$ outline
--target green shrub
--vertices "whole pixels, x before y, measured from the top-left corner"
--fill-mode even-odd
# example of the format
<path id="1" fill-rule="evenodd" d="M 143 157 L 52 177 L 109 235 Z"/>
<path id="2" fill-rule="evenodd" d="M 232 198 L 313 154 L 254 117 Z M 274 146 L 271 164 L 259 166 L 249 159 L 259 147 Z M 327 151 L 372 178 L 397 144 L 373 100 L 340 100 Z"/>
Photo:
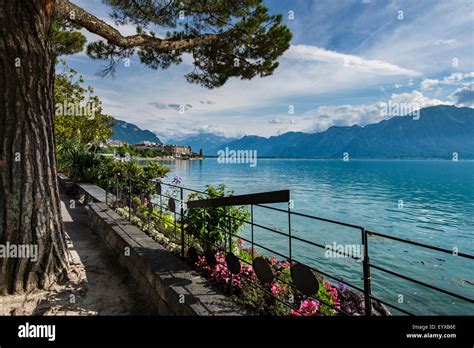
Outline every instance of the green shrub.
<path id="1" fill-rule="evenodd" d="M 230 206 L 232 207 L 223 207 L 200 209 L 202 208 L 188 209 L 184 219 L 185 226 L 187 233 L 195 237 L 201 244 L 204 249 L 210 248 L 215 249 L 223 244 L 229 231 L 236 235 L 244 223 L 236 219 L 245 220 L 249 217 L 249 211 L 244 207 Z M 232 195 L 234 192 L 225 192 L 225 184 L 220 184 L 217 188 L 210 185 L 206 186 L 205 194 L 197 193 L 191 194 L 188 199 L 193 200 L 212 198 L 217 198 Z M 231 230 L 229 218 L 226 215 L 232 216 Z"/>
<path id="2" fill-rule="evenodd" d="M 130 161 L 123 162 L 117 161 L 110 157 L 102 156 L 96 171 L 96 181 L 99 186 L 105 187 L 107 184 L 107 180 L 109 180 L 109 187 L 116 187 L 128 193 L 129 187 L 129 180 L 131 180 L 132 186 L 132 194 L 138 196 L 150 197 L 156 193 L 156 184 L 151 180 L 163 178 L 170 170 L 169 168 L 158 162 L 151 161 L 146 167 L 140 167 L 136 162 Z"/>
<path id="3" fill-rule="evenodd" d="M 100 164 L 100 156 L 95 152 L 90 150 L 87 145 L 76 142 L 72 140 L 68 140 L 57 146 L 57 158 L 59 170 L 67 173 L 68 176 L 73 180 L 80 182 L 91 182 L 95 181 L 96 173 L 96 169 Z"/>

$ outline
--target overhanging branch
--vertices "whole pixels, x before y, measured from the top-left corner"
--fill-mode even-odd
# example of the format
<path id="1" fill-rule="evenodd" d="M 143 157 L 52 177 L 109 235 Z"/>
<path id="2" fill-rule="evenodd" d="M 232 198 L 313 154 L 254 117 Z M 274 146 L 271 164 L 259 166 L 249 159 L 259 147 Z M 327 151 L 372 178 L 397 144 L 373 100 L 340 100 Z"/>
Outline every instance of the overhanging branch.
<path id="1" fill-rule="evenodd" d="M 203 34 L 198 36 L 186 37 L 178 39 L 162 39 L 144 34 L 140 34 L 129 36 L 123 36 L 119 31 L 108 24 L 104 21 L 96 17 L 75 4 L 71 3 L 67 0 L 55 0 L 55 15 L 83 27 L 89 31 L 100 36 L 108 41 L 108 43 L 124 48 L 129 48 L 145 46 L 155 49 L 164 51 L 179 50 L 193 47 L 203 42 L 211 41 L 227 35 L 231 32 L 232 29 L 226 32 L 219 34 Z"/>

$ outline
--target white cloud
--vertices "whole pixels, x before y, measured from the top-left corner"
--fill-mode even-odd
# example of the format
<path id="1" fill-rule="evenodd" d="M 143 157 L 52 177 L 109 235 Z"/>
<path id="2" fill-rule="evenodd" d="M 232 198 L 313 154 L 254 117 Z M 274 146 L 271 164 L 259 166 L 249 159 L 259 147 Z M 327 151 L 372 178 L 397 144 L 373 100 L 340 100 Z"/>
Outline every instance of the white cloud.
<path id="1" fill-rule="evenodd" d="M 440 81 L 436 79 L 424 79 L 421 83 L 421 90 L 423 91 L 427 91 L 432 89 L 432 88 L 440 83 Z"/>
<path id="2" fill-rule="evenodd" d="M 455 101 L 457 106 L 461 106 L 474 107 L 474 83 L 472 83 L 468 85 L 461 88 L 459 88 L 455 91 L 449 96 L 450 99 Z"/>
<path id="3" fill-rule="evenodd" d="M 437 40 L 436 43 L 438 45 L 448 45 L 456 43 L 456 39 L 449 39 L 445 40 L 439 39 L 441 40 Z"/>
<path id="4" fill-rule="evenodd" d="M 369 124 L 376 123 L 384 119 L 387 119 L 398 115 L 387 114 L 386 109 L 388 105 L 397 105 L 400 110 L 408 108 L 411 111 L 431 106 L 451 104 L 451 102 L 434 99 L 425 96 L 420 92 L 415 90 L 409 93 L 392 94 L 388 100 L 384 101 L 380 101 L 373 103 L 357 105 L 339 105 L 321 106 L 305 114 L 305 116 L 313 121 L 311 128 L 305 131 L 323 131 L 332 126 L 350 126 L 356 124 L 362 126 Z"/>
<path id="5" fill-rule="evenodd" d="M 407 107 L 411 111 L 430 106 L 452 104 L 453 102 L 430 98 L 415 90 L 409 93 L 392 94 L 388 99 L 365 104 L 353 105 L 349 104 L 339 105 L 325 105 L 306 112 L 299 116 L 284 114 L 256 117 L 243 122 L 238 118 L 228 118 L 225 123 L 210 125 L 218 119 L 210 118 L 211 122 L 204 127 L 191 126 L 191 119 L 186 121 L 182 119 L 175 124 L 181 126 L 180 134 L 186 133 L 185 129 L 192 129 L 191 133 L 202 131 L 209 131 L 226 136 L 239 137 L 245 134 L 254 134 L 267 137 L 272 135 L 290 132 L 321 132 L 332 126 L 351 126 L 356 124 L 362 126 L 379 122 L 397 115 L 386 113 L 387 106 L 398 104 L 400 111 Z"/>
<path id="6" fill-rule="evenodd" d="M 434 86 L 441 85 L 447 85 L 460 84 L 461 82 L 471 78 L 474 78 L 474 72 L 464 73 L 457 72 L 444 77 L 442 80 L 436 79 L 424 79 L 421 83 L 421 90 L 423 91 L 427 91 L 432 90 Z"/>
<path id="7" fill-rule="evenodd" d="M 372 40 L 372 46 L 366 50 L 364 56 L 370 58 L 374 57 L 391 63 L 431 75 L 454 68 L 452 61 L 456 58 L 459 63 L 457 68 L 462 71 L 473 71 L 474 63 L 472 59 L 472 31 L 474 16 L 472 1 L 460 0 L 452 0 L 450 1 L 429 1 L 429 5 L 423 6 L 421 11 L 421 6 L 414 12 L 410 12 L 407 4 L 405 10 L 406 20 L 398 21 L 392 30 L 388 30 L 378 35 L 377 40 Z M 409 21 L 408 15 L 414 20 Z M 395 7 L 394 12 L 398 11 Z"/>
<path id="8" fill-rule="evenodd" d="M 410 93 L 392 94 L 390 99 L 393 103 L 404 104 L 408 104 L 417 106 L 420 108 L 424 108 L 426 107 L 446 104 L 452 104 L 452 103 L 444 101 L 438 99 L 434 99 L 424 96 L 422 92 L 421 92 L 415 90 Z"/>
<path id="9" fill-rule="evenodd" d="M 369 60 L 358 56 L 331 51 L 319 47 L 306 45 L 293 45 L 288 51 L 285 57 L 302 61 L 311 61 L 334 64 L 336 65 L 353 68 L 360 72 L 365 73 L 384 75 L 413 76 L 420 76 L 419 72 L 397 66 L 381 60 Z"/>
<path id="10" fill-rule="evenodd" d="M 474 78 L 474 72 L 469 72 L 471 73 L 453 73 L 443 79 L 443 82 L 447 84 L 452 84 L 457 83 L 470 78 Z"/>

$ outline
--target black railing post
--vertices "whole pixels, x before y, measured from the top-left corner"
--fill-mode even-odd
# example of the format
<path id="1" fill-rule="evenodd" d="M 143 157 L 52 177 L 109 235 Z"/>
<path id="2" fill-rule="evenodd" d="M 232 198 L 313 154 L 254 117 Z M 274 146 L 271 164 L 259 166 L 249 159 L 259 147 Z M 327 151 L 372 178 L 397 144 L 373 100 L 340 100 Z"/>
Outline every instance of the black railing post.
<path id="1" fill-rule="evenodd" d="M 252 258 L 252 263 L 254 259 L 254 224 L 253 207 L 253 203 L 251 206 L 251 240 Z"/>
<path id="2" fill-rule="evenodd" d="M 183 189 L 184 188 L 180 187 L 180 208 L 181 222 L 180 220 L 181 228 L 181 257 L 184 258 L 185 248 L 184 224 L 184 202 Z"/>
<path id="3" fill-rule="evenodd" d="M 229 224 L 229 252 L 232 252 L 232 221 L 231 212 L 230 214 L 231 209 L 230 208 L 226 208 L 226 214 L 228 214 Z"/>
<path id="4" fill-rule="evenodd" d="M 371 293 L 371 282 L 370 263 L 368 249 L 368 239 L 366 230 L 363 227 L 361 230 L 362 235 L 363 253 L 363 269 L 364 291 L 365 313 L 366 316 L 372 316 Z"/>
<path id="5" fill-rule="evenodd" d="M 288 205 L 288 228 L 289 246 L 289 260 L 290 266 L 292 263 L 292 240 L 291 221 L 291 209 L 290 204 L 291 204 L 289 200 Z"/>
<path id="6" fill-rule="evenodd" d="M 106 194 L 105 201 L 107 207 L 108 205 L 108 199 L 109 183 L 109 175 L 106 175 Z"/>
<path id="7" fill-rule="evenodd" d="M 115 176 L 115 208 L 119 207 L 118 206 L 118 178 L 120 174 L 121 173 L 117 173 Z"/>
<path id="8" fill-rule="evenodd" d="M 132 180 L 130 175 L 129 180 L 129 212 L 129 221 L 131 222 L 132 203 Z"/>
<path id="9" fill-rule="evenodd" d="M 174 221 L 174 237 L 175 239 L 173 240 L 177 241 L 178 239 L 177 232 L 177 228 L 176 211 L 176 207 L 174 207 L 174 211 L 171 213 L 173 213 Z M 169 209 L 169 204 L 168 207 Z"/>
<path id="10" fill-rule="evenodd" d="M 163 219 L 163 215 L 162 202 L 162 194 L 160 191 L 159 195 L 160 203 L 160 219 Z"/>

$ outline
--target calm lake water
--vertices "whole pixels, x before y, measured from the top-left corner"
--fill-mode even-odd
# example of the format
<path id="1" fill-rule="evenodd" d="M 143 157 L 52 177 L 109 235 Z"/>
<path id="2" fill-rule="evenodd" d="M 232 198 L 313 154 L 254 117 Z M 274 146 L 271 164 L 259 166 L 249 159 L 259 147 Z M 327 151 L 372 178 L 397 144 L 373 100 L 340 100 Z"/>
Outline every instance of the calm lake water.
<path id="1" fill-rule="evenodd" d="M 238 194 L 290 189 L 295 211 L 362 226 L 370 230 L 432 245 L 473 255 L 474 251 L 474 161 L 439 161 L 351 160 L 347 162 L 336 160 L 259 159 L 257 166 L 251 167 L 247 164 L 219 164 L 216 158 L 199 161 L 175 161 L 165 163 L 172 169 L 168 181 L 175 175 L 183 177 L 183 186 L 201 190 L 208 184 L 225 183 L 227 188 Z M 382 238 L 370 237 L 369 246 L 371 263 L 409 276 L 470 298 L 474 298 L 474 284 L 474 261 L 453 255 L 437 252 Z M 474 314 L 474 305 L 469 303 L 398 278 L 372 268 L 372 290 L 374 295 L 417 314 Z M 362 264 L 350 258 L 327 258 L 323 249 L 293 241 L 292 246 L 293 257 L 328 273 L 344 279 L 362 287 Z M 293 216 L 291 221 L 293 235 L 324 245 L 361 243 L 360 230 Z M 254 228 L 255 242 L 268 246 L 284 255 L 288 254 L 288 238 L 262 229 Z M 254 211 L 255 222 L 287 232 L 288 228 L 287 215 L 256 207 Z M 241 235 L 249 236 L 249 229 L 245 228 Z M 273 205 L 286 209 L 286 204 L 277 204 Z"/>

